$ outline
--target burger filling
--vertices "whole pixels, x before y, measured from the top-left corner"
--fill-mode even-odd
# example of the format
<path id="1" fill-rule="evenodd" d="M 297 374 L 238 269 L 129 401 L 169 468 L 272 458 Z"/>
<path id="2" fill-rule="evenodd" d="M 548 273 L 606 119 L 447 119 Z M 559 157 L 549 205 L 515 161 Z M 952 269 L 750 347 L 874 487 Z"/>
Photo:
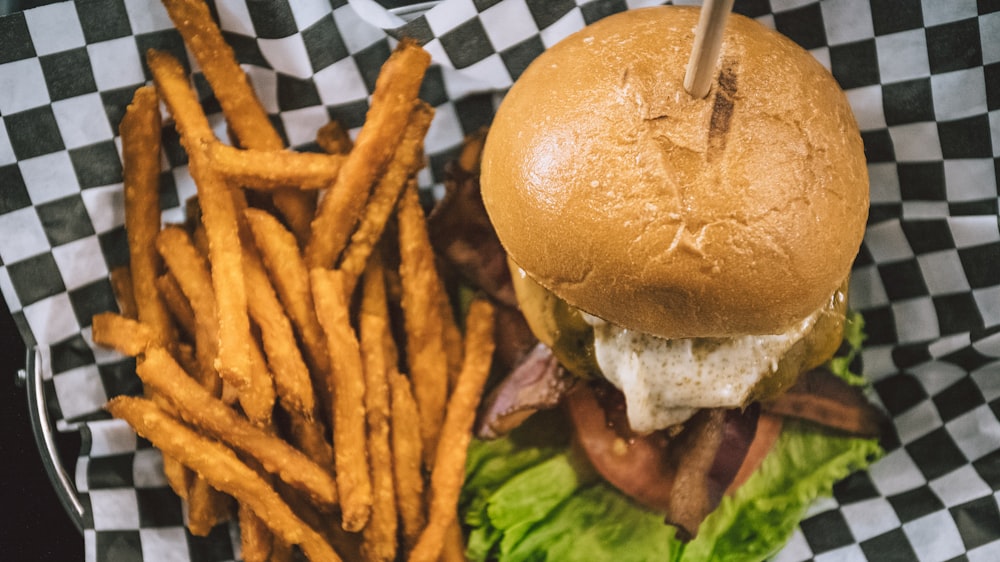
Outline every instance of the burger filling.
<path id="1" fill-rule="evenodd" d="M 772 335 L 752 335 L 724 338 L 663 339 L 650 334 L 624 328 L 585 313 L 584 318 L 593 328 L 595 357 L 604 377 L 624 394 L 628 421 L 631 429 L 639 433 L 646 433 L 682 423 L 703 408 L 729 408 L 740 407 L 748 403 L 752 391 L 760 380 L 776 371 L 780 360 L 792 346 L 803 338 L 815 324 L 820 314 L 818 310 L 783 333 Z"/>

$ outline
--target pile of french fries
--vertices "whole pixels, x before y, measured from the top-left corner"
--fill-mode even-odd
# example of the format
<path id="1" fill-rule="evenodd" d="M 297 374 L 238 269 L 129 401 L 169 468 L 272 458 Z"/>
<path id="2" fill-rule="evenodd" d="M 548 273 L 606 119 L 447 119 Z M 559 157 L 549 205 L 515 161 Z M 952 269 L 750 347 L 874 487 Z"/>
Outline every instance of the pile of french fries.
<path id="1" fill-rule="evenodd" d="M 431 246 L 414 176 L 423 165 L 423 140 L 435 112 L 416 96 L 430 57 L 417 45 L 403 40 L 381 69 L 365 122 L 353 140 L 336 122 L 317 124 L 317 143 L 326 153 L 301 153 L 286 149 L 202 0 L 164 0 L 164 4 L 220 103 L 231 138 L 228 144 L 216 137 L 181 63 L 169 54 L 151 50 L 146 57 L 155 83 L 137 89 L 120 125 L 129 265 L 111 273 L 121 311 L 96 314 L 91 325 L 94 342 L 135 357 L 145 396 L 113 397 L 106 408 L 162 451 L 165 478 L 184 502 L 189 532 L 203 536 L 218 524 L 238 518 L 243 560 L 290 560 L 299 549 L 309 560 L 463 560 L 464 543 L 456 512 L 472 425 L 494 350 L 494 309 L 487 299 L 473 298 L 460 330 Z M 159 204 L 161 100 L 179 133 L 197 189 L 183 224 L 162 225 Z M 478 147 L 469 144 L 461 162 L 474 167 Z"/>

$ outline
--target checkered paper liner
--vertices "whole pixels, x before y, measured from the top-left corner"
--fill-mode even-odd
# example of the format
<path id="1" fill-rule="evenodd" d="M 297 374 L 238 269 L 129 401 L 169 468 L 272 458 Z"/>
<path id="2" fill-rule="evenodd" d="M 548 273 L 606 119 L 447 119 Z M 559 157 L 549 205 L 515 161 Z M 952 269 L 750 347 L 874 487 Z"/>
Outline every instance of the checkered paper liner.
<path id="1" fill-rule="evenodd" d="M 894 418 L 886 458 L 835 487 L 834 497 L 818 502 L 777 560 L 1000 560 L 1000 235 L 997 182 L 1000 168 L 1000 3 L 995 0 L 737 0 L 735 9 L 793 38 L 830 69 L 846 92 L 861 126 L 871 177 L 872 205 L 868 231 L 854 270 L 850 303 L 865 315 L 869 337 L 863 359 L 877 400 Z M 126 262 L 117 125 L 135 88 L 151 78 L 140 55 L 151 46 L 188 58 L 162 7 L 149 0 L 77 0 L 0 17 L 0 288 L 26 343 L 38 351 L 51 411 L 61 430 L 83 433 L 75 483 L 85 507 L 85 547 L 87 560 L 233 560 L 239 557 L 236 529 L 222 525 L 206 538 L 191 537 L 184 529 L 182 507 L 164 483 L 158 451 L 100 410 L 108 397 L 140 390 L 132 361 L 92 345 L 89 326 L 92 313 L 116 309 L 107 271 Z M 291 146 L 310 150 L 316 128 L 334 116 L 354 130 L 361 124 L 377 71 L 399 36 L 416 37 L 436 60 L 420 94 L 439 111 L 427 139 L 429 166 L 421 175 L 422 185 L 434 194 L 445 162 L 454 156 L 463 135 L 488 123 L 500 95 L 537 54 L 571 32 L 606 15 L 647 3 L 631 0 L 448 0 L 417 17 L 399 18 L 372 0 L 297 0 L 289 3 L 218 0 L 213 12 L 282 134 Z M 195 192 L 175 132 L 166 127 L 161 196 L 167 221 L 180 219 L 182 202 Z M 209 88 L 190 62 L 202 100 L 221 139 L 226 129 Z"/>

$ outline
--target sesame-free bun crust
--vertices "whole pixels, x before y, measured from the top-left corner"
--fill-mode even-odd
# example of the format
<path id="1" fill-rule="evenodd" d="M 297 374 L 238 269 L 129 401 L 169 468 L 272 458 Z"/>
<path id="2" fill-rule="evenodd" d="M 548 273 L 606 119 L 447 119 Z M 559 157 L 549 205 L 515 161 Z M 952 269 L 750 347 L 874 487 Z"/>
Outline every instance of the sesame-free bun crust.
<path id="1" fill-rule="evenodd" d="M 730 15 L 717 67 L 718 79 L 705 99 L 693 99 L 682 87 L 698 15 L 696 7 L 661 7 L 630 11 L 605 18 L 563 40 L 534 60 L 504 98 L 487 138 L 482 165 L 482 194 L 488 212 L 508 255 L 536 281 L 572 305 L 615 324 L 669 338 L 779 333 L 823 306 L 847 276 L 862 239 L 868 211 L 868 180 L 861 138 L 846 98 L 831 75 L 808 53 L 779 34 L 739 15 Z"/>

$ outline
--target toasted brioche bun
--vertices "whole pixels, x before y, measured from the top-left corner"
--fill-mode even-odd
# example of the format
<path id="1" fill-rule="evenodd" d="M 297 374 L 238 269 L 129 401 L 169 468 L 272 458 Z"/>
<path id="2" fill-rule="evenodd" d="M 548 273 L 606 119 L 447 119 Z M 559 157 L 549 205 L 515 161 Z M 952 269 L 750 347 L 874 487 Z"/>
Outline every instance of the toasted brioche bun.
<path id="1" fill-rule="evenodd" d="M 618 325 L 667 338 L 778 334 L 823 306 L 846 278 L 863 237 L 868 207 L 868 179 L 861 137 L 846 98 L 828 71 L 795 43 L 751 20 L 735 14 L 729 17 L 717 68 L 719 75 L 706 99 L 693 99 L 682 86 L 698 14 L 696 7 L 661 7 L 629 11 L 602 19 L 547 50 L 528 67 L 503 100 L 487 138 L 481 176 L 484 203 L 500 239 L 513 261 L 537 282 L 573 306 Z"/>

